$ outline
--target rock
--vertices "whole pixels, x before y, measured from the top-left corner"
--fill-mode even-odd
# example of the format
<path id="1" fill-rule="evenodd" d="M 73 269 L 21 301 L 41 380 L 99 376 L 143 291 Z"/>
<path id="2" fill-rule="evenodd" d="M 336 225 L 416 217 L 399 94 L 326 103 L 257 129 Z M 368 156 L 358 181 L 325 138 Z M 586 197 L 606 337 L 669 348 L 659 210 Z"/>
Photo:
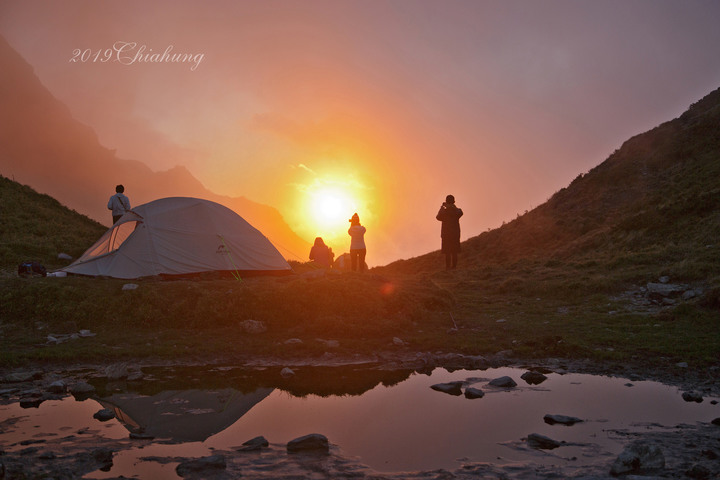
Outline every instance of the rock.
<path id="1" fill-rule="evenodd" d="M 95 391 L 95 387 L 85 382 L 81 381 L 69 387 L 69 391 L 73 394 L 89 394 Z"/>
<path id="2" fill-rule="evenodd" d="M 649 444 L 641 440 L 632 443 L 620 454 L 612 465 L 610 473 L 613 475 L 619 475 L 633 472 L 638 473 L 643 471 L 664 468 L 665 464 L 665 458 L 660 448 L 655 445 Z"/>
<path id="3" fill-rule="evenodd" d="M 658 280 L 661 284 L 665 284 L 669 283 L 670 279 L 669 276 L 661 276 Z"/>
<path id="4" fill-rule="evenodd" d="M 127 364 L 123 363 L 118 364 L 114 364 L 109 366 L 105 368 L 105 373 L 106 377 L 110 380 L 119 380 L 128 377 L 128 371 Z"/>
<path id="5" fill-rule="evenodd" d="M 536 449 L 542 449 L 546 450 L 558 448 L 562 445 L 562 442 L 557 441 L 545 436 L 538 434 L 534 433 L 529 435 L 528 434 L 527 442 L 529 447 Z"/>
<path id="6" fill-rule="evenodd" d="M 546 414 L 543 418 L 545 422 L 550 425 L 559 424 L 570 426 L 574 425 L 576 423 L 580 423 L 584 421 L 576 417 L 561 415 Z"/>
<path id="7" fill-rule="evenodd" d="M 713 476 L 712 472 L 706 467 L 702 465 L 694 464 L 685 474 L 687 477 L 700 480 L 704 480 L 712 478 L 718 478 Z"/>
<path id="8" fill-rule="evenodd" d="M 5 383 L 19 383 L 28 382 L 42 377 L 42 372 L 34 371 L 28 372 L 20 372 L 12 373 L 6 376 L 4 380 Z"/>
<path id="9" fill-rule="evenodd" d="M 252 320 L 248 319 L 241 322 L 240 325 L 241 329 L 246 333 L 251 334 L 258 334 L 263 333 L 267 331 L 267 327 L 264 323 L 260 321 Z"/>
<path id="10" fill-rule="evenodd" d="M 517 386 L 516 382 L 512 378 L 508 376 L 505 376 L 490 380 L 489 385 L 497 387 L 506 388 L 512 388 Z"/>
<path id="11" fill-rule="evenodd" d="M 21 408 L 27 409 L 28 408 L 37 408 L 45 401 L 45 397 L 39 396 L 41 397 L 31 397 L 21 398 L 19 403 Z"/>
<path id="12" fill-rule="evenodd" d="M 91 455 L 94 460 L 103 465 L 100 469 L 106 471 L 112 466 L 113 462 L 113 451 L 108 448 L 97 448 L 91 451 Z"/>
<path id="13" fill-rule="evenodd" d="M 524 373 L 521 377 L 525 382 L 531 385 L 536 385 L 541 383 L 545 381 L 548 377 L 543 374 L 538 372 L 529 371 Z"/>
<path id="14" fill-rule="evenodd" d="M 696 297 L 699 294 L 694 290 L 688 290 L 684 292 L 683 291 L 682 297 L 681 295 L 682 300 L 686 301 Z"/>
<path id="15" fill-rule="evenodd" d="M 711 423 L 712 423 L 713 425 L 720 426 L 720 417 L 713 419 Z"/>
<path id="16" fill-rule="evenodd" d="M 287 378 L 291 377 L 295 375 L 295 372 L 291 369 L 287 367 L 286 367 L 281 370 L 280 374 L 283 378 Z"/>
<path id="17" fill-rule="evenodd" d="M 302 436 L 287 443 L 287 451 L 290 453 L 299 453 L 303 452 L 310 453 L 329 453 L 329 444 L 328 440 L 324 435 L 318 434 L 308 434 L 310 435 Z"/>
<path id="18" fill-rule="evenodd" d="M 94 418 L 102 422 L 108 421 L 116 417 L 115 413 L 112 410 L 108 409 L 101 409 L 93 415 L 93 419 Z"/>
<path id="19" fill-rule="evenodd" d="M 471 387 L 467 387 L 464 393 L 464 396 L 469 399 L 474 399 L 481 398 L 484 396 L 484 392 L 482 390 L 475 388 Z"/>
<path id="20" fill-rule="evenodd" d="M 330 348 L 334 349 L 339 347 L 340 345 L 338 341 L 336 340 L 332 340 L 316 339 L 316 341 L 323 344 L 326 348 Z"/>
<path id="21" fill-rule="evenodd" d="M 86 329 L 81 329 L 78 333 L 79 337 L 85 338 L 89 337 L 93 337 L 97 335 L 96 334 Z"/>
<path id="22" fill-rule="evenodd" d="M 64 393 L 67 391 L 67 387 L 66 383 L 62 380 L 58 380 L 58 381 L 53 382 L 47 387 L 47 391 L 51 393 L 60 394 Z"/>
<path id="23" fill-rule="evenodd" d="M 656 296 L 664 297 L 668 297 L 678 295 L 686 289 L 681 285 L 665 283 L 648 283 L 646 287 L 648 294 Z"/>
<path id="24" fill-rule="evenodd" d="M 222 455 L 211 455 L 213 456 L 204 457 L 199 459 L 183 462 L 180 463 L 176 468 L 176 472 L 179 476 L 184 477 L 196 473 L 205 472 L 209 470 L 222 470 L 226 469 L 226 458 Z"/>
<path id="25" fill-rule="evenodd" d="M 686 402 L 694 402 L 699 403 L 703 402 L 703 397 L 701 393 L 694 391 L 691 391 L 687 392 L 683 392 L 682 397 Z"/>
<path id="26" fill-rule="evenodd" d="M 129 284 L 124 284 L 122 288 L 122 291 L 129 291 L 137 289 L 139 286 L 138 284 L 128 283 Z"/>
<path id="27" fill-rule="evenodd" d="M 73 259 L 73 257 L 65 253 L 59 253 L 57 257 L 58 259 L 63 260 L 67 260 L 69 261 Z"/>
<path id="28" fill-rule="evenodd" d="M 682 368 L 688 368 L 688 363 L 686 362 L 680 362 L 676 364 L 677 367 Z"/>
<path id="29" fill-rule="evenodd" d="M 430 388 L 434 390 L 449 394 L 458 396 L 462 394 L 462 390 L 463 382 L 457 381 L 455 382 L 443 383 L 432 385 Z"/>
<path id="30" fill-rule="evenodd" d="M 130 439 L 139 440 L 153 440 L 155 437 L 153 435 L 142 433 L 130 433 L 129 436 Z"/>
<path id="31" fill-rule="evenodd" d="M 301 344 L 304 342 L 300 339 L 296 338 L 291 338 L 293 339 L 289 339 L 284 342 L 285 345 L 290 345 Z"/>
<path id="32" fill-rule="evenodd" d="M 254 438 L 243 443 L 242 446 L 237 448 L 236 450 L 241 452 L 256 451 L 260 450 L 269 446 L 269 442 L 263 436 L 259 436 Z"/>
<path id="33" fill-rule="evenodd" d="M 393 340 L 393 345 L 397 346 L 401 346 L 405 345 L 405 342 L 401 339 L 397 337 L 394 337 Z"/>

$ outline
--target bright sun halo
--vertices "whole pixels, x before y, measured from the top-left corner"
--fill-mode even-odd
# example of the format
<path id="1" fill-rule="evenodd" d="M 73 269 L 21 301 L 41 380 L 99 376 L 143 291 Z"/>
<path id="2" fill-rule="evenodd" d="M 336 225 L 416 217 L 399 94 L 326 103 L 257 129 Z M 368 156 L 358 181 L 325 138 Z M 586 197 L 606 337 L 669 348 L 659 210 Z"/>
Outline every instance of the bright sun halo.
<path id="1" fill-rule="evenodd" d="M 320 227 L 330 227 L 341 223 L 348 214 L 347 212 L 352 209 L 352 202 L 346 193 L 338 189 L 323 188 L 313 193 L 311 206 L 313 219 Z"/>

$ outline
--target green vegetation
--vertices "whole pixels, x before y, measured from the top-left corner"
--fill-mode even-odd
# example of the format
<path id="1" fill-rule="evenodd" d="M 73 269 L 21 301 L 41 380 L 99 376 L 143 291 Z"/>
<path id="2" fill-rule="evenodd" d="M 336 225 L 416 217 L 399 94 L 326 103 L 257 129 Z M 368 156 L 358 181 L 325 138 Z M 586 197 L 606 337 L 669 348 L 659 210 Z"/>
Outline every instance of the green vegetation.
<path id="1" fill-rule="evenodd" d="M 684 361 L 701 368 L 720 361 L 720 156 L 720 89 L 691 107 L 683 116 L 628 141 L 607 160 L 554 195 L 548 202 L 498 229 L 465 241 L 459 270 L 445 272 L 438 252 L 397 262 L 362 275 L 351 273 L 314 276 L 306 265 L 294 264 L 296 276 L 281 278 L 168 280 L 138 280 L 139 289 L 123 291 L 126 281 L 84 278 L 18 278 L 14 273 L 18 263 L 35 258 L 50 268 L 62 266 L 56 255 L 61 251 L 76 257 L 99 237 L 105 228 L 45 197 L 0 176 L 3 207 L 0 240 L 0 366 L 47 361 L 113 361 L 130 357 L 185 359 L 231 358 L 235 355 L 320 356 L 329 351 L 350 355 L 389 351 L 454 352 L 489 355 L 506 349 L 523 358 L 563 357 L 654 364 Z M 650 301 L 642 288 L 664 276 L 701 294 L 669 305 Z M 89 329 L 96 336 L 48 346 L 47 335 L 70 334 Z M 262 321 L 268 331 L 250 334 L 244 330 L 245 320 Z M 331 348 L 317 339 L 338 341 L 339 347 Z M 406 345 L 394 345 L 393 337 L 401 338 Z M 286 343 L 295 337 L 303 343 Z"/>

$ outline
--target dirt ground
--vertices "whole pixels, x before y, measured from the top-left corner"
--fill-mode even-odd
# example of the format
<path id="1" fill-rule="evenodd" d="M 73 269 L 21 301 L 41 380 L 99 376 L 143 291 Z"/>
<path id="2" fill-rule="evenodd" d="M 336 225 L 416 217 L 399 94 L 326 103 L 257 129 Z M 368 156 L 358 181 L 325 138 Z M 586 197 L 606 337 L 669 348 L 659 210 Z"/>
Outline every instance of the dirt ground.
<path id="1" fill-rule="evenodd" d="M 184 473 L 184 478 L 199 479 L 269 478 L 282 479 L 456 479 L 545 479 L 568 478 L 599 479 L 616 478 L 609 473 L 615 458 L 599 453 L 593 463 L 579 466 L 567 461 L 550 466 L 539 460 L 553 453 L 537 450 L 538 462 L 530 461 L 521 464 L 501 465 L 467 462 L 458 469 L 393 473 L 378 473 L 354 459 L 345 457 L 340 448 L 330 440 L 330 449 L 328 454 L 289 454 L 284 445 L 271 444 L 259 452 L 244 452 L 233 450 L 213 452 L 221 464 L 206 466 L 197 471 Z M 541 369 L 557 373 L 578 373 L 612 375 L 636 381 L 651 380 L 678 387 L 681 392 L 695 392 L 704 398 L 720 396 L 719 367 L 699 371 L 684 365 L 674 365 L 661 368 L 651 362 L 617 365 L 561 359 L 512 359 L 512 352 L 502 352 L 491 357 L 472 357 L 450 354 L 403 353 L 392 352 L 369 357 L 337 357 L 318 359 L 256 358 L 209 359 L 197 360 L 191 364 L 259 366 L 328 366 L 373 364 L 377 368 L 392 370 L 409 368 L 420 372 L 440 367 L 450 369 L 479 369 L 506 366 Z M 97 472 L 112 465 L 113 455 L 125 449 L 136 448 L 149 440 L 109 440 L 91 432 L 73 436 L 72 440 L 56 438 L 37 443 L 29 441 L 24 448 L 8 450 L 8 445 L 0 445 L 0 479 L 52 478 L 57 479 L 96 478 Z M 678 425 L 641 433 L 618 431 L 613 433 L 631 442 L 639 440 L 661 448 L 666 466 L 653 470 L 638 469 L 620 477 L 637 479 L 670 478 L 690 478 L 701 479 L 720 478 L 720 425 L 706 424 Z M 48 384 L 41 375 L 22 385 L 6 383 L 0 384 L 0 404 L 19 401 L 18 396 L 6 392 L 17 387 L 25 389 Z M 104 372 L 106 365 L 65 365 L 67 372 Z M 160 458 L 154 460 L 160 463 L 173 464 L 193 459 L 187 458 Z M 11 427 L 13 419 L 0 419 L 0 429 Z M 56 371 L 58 367 L 44 365 L 42 371 Z M 3 380 L 16 371 L 0 371 Z M 518 444 L 514 448 L 527 449 L 527 444 Z M 170 478 L 176 478 L 172 468 Z"/>

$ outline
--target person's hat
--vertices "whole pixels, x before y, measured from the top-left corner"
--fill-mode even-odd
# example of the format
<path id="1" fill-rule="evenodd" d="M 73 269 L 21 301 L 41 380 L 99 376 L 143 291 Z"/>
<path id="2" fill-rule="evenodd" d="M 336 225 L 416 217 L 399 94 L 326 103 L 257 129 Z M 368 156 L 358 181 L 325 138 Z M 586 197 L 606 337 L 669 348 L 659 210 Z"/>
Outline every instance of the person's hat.
<path id="1" fill-rule="evenodd" d="M 453 204 L 455 203 L 455 199 L 453 195 L 447 195 L 446 198 L 446 202 L 449 203 Z"/>

